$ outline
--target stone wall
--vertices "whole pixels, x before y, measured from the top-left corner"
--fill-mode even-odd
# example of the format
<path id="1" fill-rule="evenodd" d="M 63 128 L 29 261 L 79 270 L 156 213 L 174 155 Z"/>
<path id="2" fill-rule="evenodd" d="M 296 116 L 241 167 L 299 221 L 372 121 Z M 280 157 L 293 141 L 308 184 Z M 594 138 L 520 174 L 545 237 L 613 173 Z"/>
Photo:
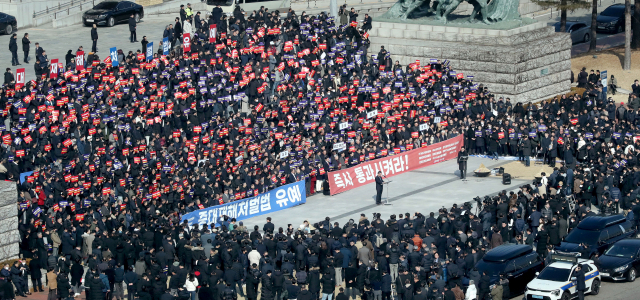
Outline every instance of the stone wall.
<path id="1" fill-rule="evenodd" d="M 391 53 L 393 61 L 397 60 L 404 66 L 418 59 L 425 62 L 432 58 L 449 60 L 453 69 L 466 75 L 473 75 L 475 82 L 484 84 L 497 96 L 510 97 L 513 101 L 527 102 L 540 100 L 570 91 L 570 59 L 571 43 L 570 36 L 565 33 L 556 33 L 553 28 L 541 23 L 535 23 L 509 30 L 495 30 L 489 29 L 395 23 L 374 22 L 370 35 L 372 53 L 377 53 L 382 45 Z"/>
<path id="2" fill-rule="evenodd" d="M 18 222 L 17 191 L 15 182 L 0 181 L 0 236 L 2 237 L 0 240 L 0 261 L 18 258 L 19 252 L 19 244 L 20 238 L 18 230 Z"/>

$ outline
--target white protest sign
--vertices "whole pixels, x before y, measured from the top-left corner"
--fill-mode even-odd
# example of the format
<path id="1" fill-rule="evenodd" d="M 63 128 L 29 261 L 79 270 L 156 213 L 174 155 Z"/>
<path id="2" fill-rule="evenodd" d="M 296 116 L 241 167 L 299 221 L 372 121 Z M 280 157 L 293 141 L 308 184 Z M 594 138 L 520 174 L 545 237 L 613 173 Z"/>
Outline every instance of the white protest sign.
<path id="1" fill-rule="evenodd" d="M 340 143 L 335 143 L 333 146 L 333 150 L 340 150 L 338 151 L 346 149 L 346 143 L 344 142 L 338 142 Z"/>

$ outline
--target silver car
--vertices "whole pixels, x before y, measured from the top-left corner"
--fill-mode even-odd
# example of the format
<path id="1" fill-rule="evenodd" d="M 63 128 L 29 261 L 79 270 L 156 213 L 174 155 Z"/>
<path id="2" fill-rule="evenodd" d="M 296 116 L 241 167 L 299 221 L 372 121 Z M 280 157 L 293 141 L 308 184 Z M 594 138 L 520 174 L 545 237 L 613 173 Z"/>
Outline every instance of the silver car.
<path id="1" fill-rule="evenodd" d="M 565 32 L 570 33 L 571 35 L 572 43 L 576 43 L 589 42 L 591 37 L 590 36 L 590 26 L 583 22 L 574 22 L 566 21 Z M 560 21 L 554 24 L 556 32 L 560 32 L 560 26 L 561 28 Z"/>

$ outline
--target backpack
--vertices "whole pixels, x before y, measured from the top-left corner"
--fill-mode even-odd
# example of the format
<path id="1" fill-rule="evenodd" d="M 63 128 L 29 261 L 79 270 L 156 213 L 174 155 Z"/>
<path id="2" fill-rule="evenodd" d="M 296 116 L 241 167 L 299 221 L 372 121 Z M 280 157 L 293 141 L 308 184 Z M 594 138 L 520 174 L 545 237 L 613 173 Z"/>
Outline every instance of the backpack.
<path id="1" fill-rule="evenodd" d="M 399 236 L 400 238 L 400 235 L 398 231 L 394 231 L 392 234 L 392 241 L 397 242 L 395 243 L 399 243 L 400 241 Z"/>
<path id="2" fill-rule="evenodd" d="M 374 239 L 376 247 L 378 248 L 385 242 L 383 237 L 382 234 L 378 233 L 375 234 L 375 239 Z"/>

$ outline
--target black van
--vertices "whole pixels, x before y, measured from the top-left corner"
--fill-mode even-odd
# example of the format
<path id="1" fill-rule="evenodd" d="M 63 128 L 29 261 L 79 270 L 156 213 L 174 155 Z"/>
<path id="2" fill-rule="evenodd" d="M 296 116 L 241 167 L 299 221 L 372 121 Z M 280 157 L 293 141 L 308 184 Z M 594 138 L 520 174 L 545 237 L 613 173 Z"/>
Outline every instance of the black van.
<path id="1" fill-rule="evenodd" d="M 627 221 L 624 215 L 615 215 L 606 217 L 594 216 L 588 217 L 580 222 L 563 240 L 560 246 L 555 249 L 559 254 L 571 254 L 580 253 L 582 258 L 591 258 L 596 252 L 601 254 L 611 245 L 620 240 L 630 237 L 635 234 L 635 229 L 631 221 Z M 587 248 L 580 246 L 581 243 L 587 246 Z"/>
<path id="2" fill-rule="evenodd" d="M 528 245 L 502 245 L 491 250 L 475 265 L 480 273 L 485 272 L 491 277 L 491 284 L 497 283 L 502 275 L 509 280 L 509 287 L 512 297 L 524 293 L 527 284 L 534 279 L 536 273 L 543 269 L 544 266 L 537 253 L 533 251 L 532 247 Z"/>

